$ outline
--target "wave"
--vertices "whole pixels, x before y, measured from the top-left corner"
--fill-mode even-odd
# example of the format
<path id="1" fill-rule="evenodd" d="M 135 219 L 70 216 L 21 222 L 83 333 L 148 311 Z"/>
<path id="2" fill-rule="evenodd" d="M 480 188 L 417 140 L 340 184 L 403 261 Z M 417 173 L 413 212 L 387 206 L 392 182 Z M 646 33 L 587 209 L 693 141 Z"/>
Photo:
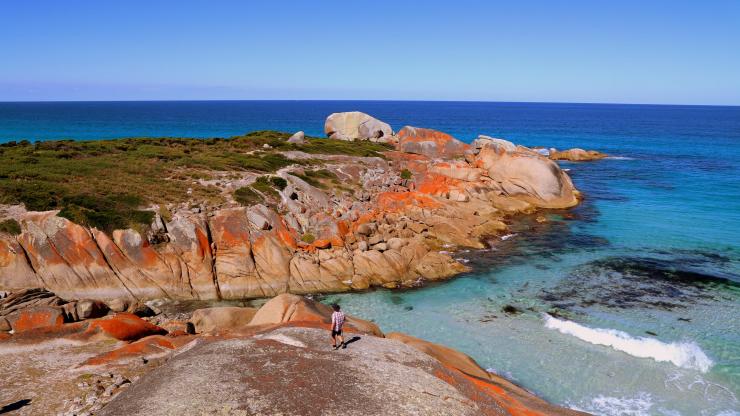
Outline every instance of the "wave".
<path id="1" fill-rule="evenodd" d="M 500 237 L 501 240 L 504 241 L 508 240 L 509 239 L 518 235 L 517 233 L 513 233 L 511 234 L 507 234 Z"/>
<path id="2" fill-rule="evenodd" d="M 670 362 L 679 367 L 698 370 L 706 374 L 713 364 L 712 360 L 704 353 L 698 345 L 692 342 L 665 343 L 653 338 L 639 337 L 635 338 L 624 332 L 612 329 L 592 328 L 580 325 L 574 322 L 555 318 L 549 315 L 544 315 L 546 328 L 556 330 L 564 334 L 571 335 L 595 345 L 603 345 L 639 358 L 650 358 L 660 362 Z"/>
<path id="3" fill-rule="evenodd" d="M 613 160 L 635 160 L 635 158 L 623 156 L 608 156 L 604 159 Z"/>
<path id="4" fill-rule="evenodd" d="M 633 397 L 616 397 L 600 395 L 591 399 L 590 402 L 583 402 L 575 405 L 567 402 L 566 405 L 572 409 L 598 415 L 609 416 L 649 416 L 654 413 L 650 410 L 654 407 L 654 402 L 652 396 L 646 392 L 642 392 Z"/>

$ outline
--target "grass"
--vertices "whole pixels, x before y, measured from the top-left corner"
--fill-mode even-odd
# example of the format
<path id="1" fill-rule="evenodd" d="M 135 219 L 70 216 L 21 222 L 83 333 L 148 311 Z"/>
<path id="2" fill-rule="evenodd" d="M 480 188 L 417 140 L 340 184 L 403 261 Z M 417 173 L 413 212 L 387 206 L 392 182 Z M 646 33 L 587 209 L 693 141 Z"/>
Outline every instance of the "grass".
<path id="1" fill-rule="evenodd" d="M 251 187 L 241 187 L 236 190 L 233 195 L 235 200 L 242 205 L 247 206 L 259 204 L 264 202 L 264 198 Z"/>
<path id="2" fill-rule="evenodd" d="M 7 219 L 0 222 L 0 233 L 6 233 L 12 235 L 17 235 L 21 233 L 21 228 L 19 223 L 14 219 Z"/>
<path id="3" fill-rule="evenodd" d="M 313 243 L 315 241 L 315 237 L 314 235 L 310 233 L 306 233 L 301 237 L 301 241 L 302 241 L 309 244 Z"/>
<path id="4" fill-rule="evenodd" d="M 312 154 L 332 154 L 382 157 L 380 152 L 391 149 L 388 145 L 366 142 L 349 142 L 325 139 L 311 139 L 308 144 L 300 145 L 287 143 L 288 134 L 271 131 L 260 131 L 231 138 L 194 139 L 182 138 L 138 138 L 92 141 L 49 141 L 32 143 L 25 141 L 0 144 L 0 204 L 25 204 L 27 209 L 39 211 L 59 209 L 61 215 L 74 221 L 108 231 L 129 226 L 146 226 L 151 223 L 153 213 L 144 208 L 156 204 L 179 203 L 191 201 L 222 202 L 219 188 L 202 184 L 199 180 L 210 178 L 213 171 L 242 171 L 270 173 L 292 164 L 320 164 L 320 158 L 301 162 L 288 159 L 281 151 L 298 150 Z M 277 177 L 268 176 L 265 183 L 255 183 L 256 188 L 275 191 L 285 186 Z M 235 195 L 241 204 L 263 198 L 252 190 L 236 190 Z M 311 178 L 320 183 L 321 177 Z"/>
<path id="5" fill-rule="evenodd" d="M 411 171 L 407 169 L 403 169 L 401 172 L 400 177 L 403 179 L 408 180 L 412 178 L 412 173 Z"/>
<path id="6" fill-rule="evenodd" d="M 321 169 L 317 170 L 305 170 L 303 174 L 294 173 L 294 175 L 300 178 L 309 184 L 315 187 L 319 188 L 326 189 L 327 187 L 326 181 L 330 181 L 334 184 L 339 184 L 337 176 L 332 172 L 326 169 Z"/>

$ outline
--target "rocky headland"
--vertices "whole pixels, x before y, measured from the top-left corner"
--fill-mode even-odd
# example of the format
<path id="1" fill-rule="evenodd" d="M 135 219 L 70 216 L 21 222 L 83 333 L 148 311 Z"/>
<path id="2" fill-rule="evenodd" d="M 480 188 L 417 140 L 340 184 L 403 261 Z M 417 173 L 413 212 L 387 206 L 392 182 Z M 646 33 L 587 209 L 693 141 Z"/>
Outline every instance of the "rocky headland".
<path id="1" fill-rule="evenodd" d="M 420 285 L 426 280 L 446 279 L 467 269 L 448 254 L 459 247 L 482 247 L 481 237 L 506 232 L 506 217 L 543 208 L 568 208 L 577 204 L 579 195 L 567 173 L 536 151 L 482 135 L 470 145 L 440 131 L 406 126 L 394 134 L 387 124 L 362 113 L 337 113 L 327 118 L 326 133 L 333 139 L 311 139 L 268 132 L 202 144 L 195 140 L 138 139 L 104 142 L 105 149 L 90 149 L 96 142 L 23 143 L 1 149 L 15 163 L 48 155 L 95 164 L 101 157 L 121 159 L 147 150 L 138 163 L 151 159 L 152 171 L 169 162 L 160 189 L 147 183 L 138 184 L 137 166 L 121 166 L 121 180 L 99 201 L 94 187 L 98 177 L 89 178 L 91 189 L 57 199 L 54 210 L 38 211 L 33 208 L 44 195 L 29 194 L 28 189 L 5 196 L 0 214 L 5 225 L 0 233 L 0 291 L 43 287 L 66 299 L 112 300 L 129 305 L 149 299 L 242 299 L 271 297 L 281 293 L 303 294 Z M 218 145 L 236 166 L 220 169 L 207 148 Z M 20 171 L 8 172 L 5 187 L 35 186 Z M 120 205 L 134 198 L 140 205 L 121 212 Z M 61 181 L 83 181 L 71 170 Z M 54 169 L 71 169 L 55 159 Z M 60 191 L 49 189 L 50 201 Z"/>
<path id="2" fill-rule="evenodd" d="M 359 344 L 335 353 L 327 349 L 327 307 L 298 295 L 417 286 L 464 272 L 468 267 L 451 257 L 456 249 L 483 246 L 485 237 L 505 233 L 518 214 L 573 207 L 581 199 L 571 180 L 553 159 L 584 160 L 576 150 L 561 156 L 482 135 L 469 145 L 443 132 L 408 125 L 396 132 L 386 123 L 359 112 L 331 114 L 324 125 L 327 138 L 307 138 L 304 133 L 259 132 L 227 139 L 131 139 L 89 142 L 25 142 L 0 145 L 0 360 L 4 367 L 0 405 L 18 408 L 19 414 L 385 414 L 577 414 L 548 404 L 525 390 L 480 368 L 472 359 L 459 352 L 402 334 L 385 334 L 375 325 L 357 318 L 347 320 Z M 273 298 L 259 309 L 230 306 L 169 314 L 156 308 L 166 302 L 243 300 Z M 347 382 L 346 395 L 327 393 L 327 379 L 338 376 Z"/>

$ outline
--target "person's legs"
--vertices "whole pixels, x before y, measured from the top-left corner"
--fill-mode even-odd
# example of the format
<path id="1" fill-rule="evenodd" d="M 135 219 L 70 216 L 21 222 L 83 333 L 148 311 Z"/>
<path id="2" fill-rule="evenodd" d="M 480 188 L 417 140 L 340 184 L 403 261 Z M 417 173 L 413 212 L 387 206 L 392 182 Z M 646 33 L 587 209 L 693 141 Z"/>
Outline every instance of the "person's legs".
<path id="1" fill-rule="evenodd" d="M 344 341 L 343 332 L 339 332 L 338 336 L 337 337 L 339 341 L 339 342 L 338 346 L 339 344 L 340 346 L 344 345 Z"/>
<path id="2" fill-rule="evenodd" d="M 332 340 L 332 345 L 335 349 L 337 345 L 336 341 L 337 341 L 336 337 L 337 338 L 335 331 L 332 330 L 331 334 Z"/>

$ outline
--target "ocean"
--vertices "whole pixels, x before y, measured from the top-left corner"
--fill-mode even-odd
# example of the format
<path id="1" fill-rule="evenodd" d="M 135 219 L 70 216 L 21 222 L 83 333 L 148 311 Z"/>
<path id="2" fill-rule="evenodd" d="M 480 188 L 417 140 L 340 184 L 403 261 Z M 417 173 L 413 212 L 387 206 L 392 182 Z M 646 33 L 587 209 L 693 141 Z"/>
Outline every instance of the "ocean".
<path id="1" fill-rule="evenodd" d="M 314 101 L 206 101 L 178 102 L 0 103 L 0 143 L 13 140 L 90 139 L 149 136 L 186 137 L 226 137 L 257 130 L 304 131 L 309 135 L 322 136 L 324 119 L 331 112 L 361 110 L 391 124 L 395 131 L 406 125 L 440 129 L 468 142 L 481 133 L 525 145 L 564 148 L 579 147 L 607 152 L 612 157 L 596 162 L 563 164 L 586 199 L 573 210 L 547 212 L 545 224 L 528 217 L 513 224 L 509 236 L 491 239 L 489 249 L 464 251 L 456 255 L 474 270 L 449 281 L 407 291 L 384 290 L 327 296 L 326 301 L 339 301 L 349 313 L 376 321 L 385 331 L 401 331 L 462 350 L 491 370 L 510 378 L 552 402 L 602 415 L 740 415 L 740 162 L 740 107 L 452 102 Z"/>

